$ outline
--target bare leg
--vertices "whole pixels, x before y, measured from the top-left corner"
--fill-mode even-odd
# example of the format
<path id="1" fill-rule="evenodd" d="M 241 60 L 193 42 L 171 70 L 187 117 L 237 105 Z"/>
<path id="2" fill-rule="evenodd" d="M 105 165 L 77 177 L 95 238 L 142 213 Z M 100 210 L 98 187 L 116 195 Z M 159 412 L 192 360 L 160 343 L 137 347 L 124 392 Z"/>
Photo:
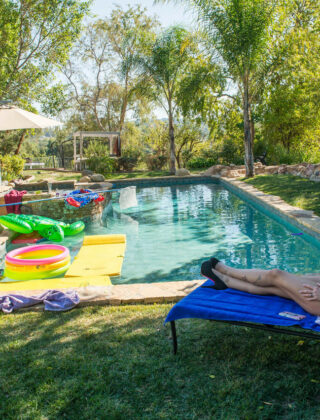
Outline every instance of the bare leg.
<path id="1" fill-rule="evenodd" d="M 270 270 L 246 269 L 237 269 L 224 265 L 221 261 L 216 265 L 215 269 L 221 273 L 233 278 L 237 279 L 264 287 L 269 287 L 274 286 L 271 276 L 269 276 Z"/>
<path id="2" fill-rule="evenodd" d="M 320 281 L 316 277 L 311 280 L 310 276 L 300 276 L 288 273 L 279 269 L 265 270 L 239 270 L 226 266 L 219 262 L 216 266 L 217 270 L 213 270 L 214 273 L 219 276 L 226 276 L 226 284 L 233 288 L 243 287 L 240 290 L 246 291 L 251 293 L 264 294 L 270 294 L 268 293 L 262 293 L 260 289 L 269 289 L 269 292 L 273 290 L 272 294 L 274 294 L 292 299 L 308 312 L 314 315 L 320 316 L 320 301 L 309 301 L 304 297 L 299 292 L 305 283 L 308 283 L 314 285 L 316 281 Z M 245 286 L 235 282 L 234 280 L 239 280 L 243 283 L 247 283 L 247 286 L 256 287 L 260 288 L 255 291 L 249 291 L 250 288 L 244 289 Z M 227 270 L 227 273 L 222 272 Z"/>
<path id="3" fill-rule="evenodd" d="M 249 293 L 261 295 L 275 295 L 291 299 L 289 295 L 282 290 L 274 286 L 260 286 L 241 280 L 231 277 L 218 271 L 213 269 L 212 271 L 229 287 L 238 290 L 243 291 Z"/>

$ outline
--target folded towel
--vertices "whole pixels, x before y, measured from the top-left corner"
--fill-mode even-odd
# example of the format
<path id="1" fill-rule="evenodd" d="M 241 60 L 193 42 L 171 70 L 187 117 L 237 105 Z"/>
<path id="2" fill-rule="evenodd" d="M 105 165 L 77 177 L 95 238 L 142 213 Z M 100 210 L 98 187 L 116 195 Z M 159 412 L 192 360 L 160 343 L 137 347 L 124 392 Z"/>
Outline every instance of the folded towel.
<path id="1" fill-rule="evenodd" d="M 79 303 L 80 299 L 78 295 L 75 291 L 68 291 L 64 292 L 53 290 L 49 290 L 39 296 L 26 296 L 13 294 L 9 294 L 4 296 L 0 296 L 0 310 L 7 314 L 11 313 L 15 310 L 32 306 L 44 302 L 44 309 L 48 311 L 65 311 L 73 308 Z"/>

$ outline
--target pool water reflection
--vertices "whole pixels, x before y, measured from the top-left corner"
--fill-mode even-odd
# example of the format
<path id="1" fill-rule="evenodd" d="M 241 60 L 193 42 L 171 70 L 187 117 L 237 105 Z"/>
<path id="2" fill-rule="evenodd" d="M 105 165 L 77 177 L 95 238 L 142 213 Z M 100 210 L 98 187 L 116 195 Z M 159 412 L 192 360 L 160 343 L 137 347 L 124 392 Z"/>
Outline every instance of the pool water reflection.
<path id="1" fill-rule="evenodd" d="M 117 195 L 113 197 L 113 204 L 105 216 L 105 226 L 94 224 L 88 227 L 86 234 L 98 234 L 123 233 L 127 235 L 127 248 L 121 277 L 113 280 L 113 283 L 126 283 L 201 279 L 200 268 L 202 262 L 213 255 L 230 265 L 240 268 L 244 267 L 269 269 L 277 267 L 296 273 L 303 273 L 320 271 L 319 261 L 320 249 L 319 244 L 309 242 L 304 235 L 292 235 L 294 228 L 276 221 L 257 210 L 252 206 L 218 184 L 197 184 L 195 185 L 177 185 L 158 187 L 137 188 L 138 206 L 123 211 L 119 208 Z"/>

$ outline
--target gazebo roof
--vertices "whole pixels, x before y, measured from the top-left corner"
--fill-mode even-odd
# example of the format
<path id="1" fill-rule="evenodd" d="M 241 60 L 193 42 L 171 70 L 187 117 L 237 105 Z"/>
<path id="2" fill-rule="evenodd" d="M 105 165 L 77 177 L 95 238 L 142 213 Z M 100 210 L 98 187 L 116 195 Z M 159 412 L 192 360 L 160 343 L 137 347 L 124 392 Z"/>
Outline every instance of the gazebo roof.
<path id="1" fill-rule="evenodd" d="M 78 131 L 73 134 L 76 137 L 81 137 L 79 136 L 86 137 L 105 137 L 117 135 L 120 136 L 120 132 L 116 132 L 100 131 Z"/>

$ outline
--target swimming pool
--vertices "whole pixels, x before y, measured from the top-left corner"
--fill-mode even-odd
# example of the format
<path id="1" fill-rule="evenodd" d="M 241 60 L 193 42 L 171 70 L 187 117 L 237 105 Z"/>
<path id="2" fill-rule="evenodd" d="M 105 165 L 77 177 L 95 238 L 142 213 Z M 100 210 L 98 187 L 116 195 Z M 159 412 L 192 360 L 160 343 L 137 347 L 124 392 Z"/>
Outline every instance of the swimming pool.
<path id="1" fill-rule="evenodd" d="M 123 233 L 127 235 L 127 247 L 121 277 L 112 279 L 113 284 L 189 280 L 201 278 L 200 271 L 201 263 L 213 255 L 226 263 L 238 268 L 249 267 L 269 269 L 276 267 L 296 273 L 319 272 L 320 268 L 319 260 L 320 252 L 320 245 L 316 240 L 312 240 L 305 234 L 297 237 L 291 234 L 299 231 L 284 221 L 280 222 L 268 216 L 218 183 L 193 184 L 137 187 L 138 206 L 121 211 L 118 204 L 118 196 L 114 194 L 112 204 L 104 215 L 104 226 L 93 224 L 88 226 L 86 234 L 100 234 Z"/>

